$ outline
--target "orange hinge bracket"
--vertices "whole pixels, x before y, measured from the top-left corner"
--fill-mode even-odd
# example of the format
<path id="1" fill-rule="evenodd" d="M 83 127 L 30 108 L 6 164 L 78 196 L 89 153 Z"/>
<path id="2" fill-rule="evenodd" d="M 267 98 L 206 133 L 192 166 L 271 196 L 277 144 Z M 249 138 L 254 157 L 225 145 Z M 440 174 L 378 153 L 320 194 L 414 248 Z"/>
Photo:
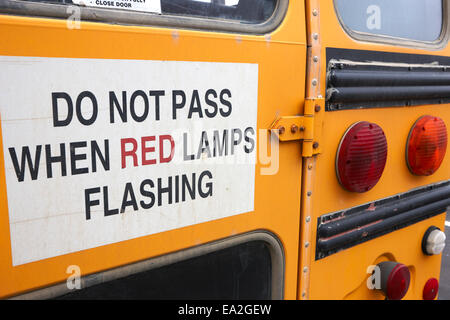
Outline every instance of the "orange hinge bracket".
<path id="1" fill-rule="evenodd" d="M 302 157 L 312 157 L 313 155 L 321 153 L 322 148 L 320 139 L 321 137 L 325 102 L 323 98 L 308 98 L 305 100 L 304 115 L 294 116 L 285 116 L 277 118 L 272 124 L 270 130 L 275 134 L 276 134 L 280 141 L 285 141 L 302 140 Z"/>

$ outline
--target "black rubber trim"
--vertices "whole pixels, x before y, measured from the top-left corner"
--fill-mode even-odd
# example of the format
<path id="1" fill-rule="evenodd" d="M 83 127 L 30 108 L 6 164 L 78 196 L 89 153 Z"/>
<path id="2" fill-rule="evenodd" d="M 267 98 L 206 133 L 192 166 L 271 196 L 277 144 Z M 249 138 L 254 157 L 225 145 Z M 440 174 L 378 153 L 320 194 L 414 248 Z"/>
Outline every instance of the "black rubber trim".
<path id="1" fill-rule="evenodd" d="M 316 259 L 320 259 L 356 245 L 373 239 L 402 228 L 445 212 L 450 205 L 450 181 L 441 183 L 380 200 L 350 209 L 321 216 L 318 220 L 316 254 Z"/>
<path id="2" fill-rule="evenodd" d="M 384 107 L 392 107 L 450 103 L 450 58 L 442 56 L 420 55 L 343 49 L 327 48 L 327 84 L 326 107 L 327 111 Z"/>
<path id="3" fill-rule="evenodd" d="M 417 54 L 403 53 L 382 51 L 360 50 L 326 47 L 326 53 L 327 65 L 332 60 L 353 61 L 366 62 L 375 61 L 391 63 L 421 64 L 432 65 L 450 65 L 450 56 L 444 56 L 424 54 Z M 377 70 L 377 65 L 372 68 Z M 382 67 L 378 68 L 382 70 Z"/>
<path id="4" fill-rule="evenodd" d="M 337 87 L 330 95 L 328 101 L 333 104 L 339 103 L 344 105 L 349 102 L 359 102 L 366 103 L 369 101 L 373 101 L 379 104 L 384 101 L 398 101 L 405 105 L 408 100 L 417 100 L 436 99 L 450 98 L 450 85 L 446 86 L 422 86 L 377 87 Z"/>
<path id="5" fill-rule="evenodd" d="M 330 86 L 337 87 L 359 87 L 364 86 L 368 87 L 383 86 L 450 86 L 450 72 L 434 71 L 383 71 L 383 70 L 375 72 L 371 71 L 357 70 L 331 70 L 328 78 Z"/>

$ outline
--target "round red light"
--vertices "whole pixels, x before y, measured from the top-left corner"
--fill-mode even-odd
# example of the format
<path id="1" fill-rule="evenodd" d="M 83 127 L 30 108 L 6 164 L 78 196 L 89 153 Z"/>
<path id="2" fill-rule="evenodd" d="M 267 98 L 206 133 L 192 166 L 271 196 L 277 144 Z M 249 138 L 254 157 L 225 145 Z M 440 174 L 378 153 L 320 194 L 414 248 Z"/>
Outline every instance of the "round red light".
<path id="1" fill-rule="evenodd" d="M 383 172 L 386 163 L 387 155 L 387 141 L 383 130 L 376 124 L 363 121 L 354 124 L 349 128 L 342 138 L 338 149 L 336 161 L 336 170 L 339 182 L 348 191 L 361 193 L 369 190 L 373 188 L 379 180 Z"/>
<path id="2" fill-rule="evenodd" d="M 439 284 L 438 280 L 434 278 L 430 278 L 426 283 L 423 290 L 423 299 L 426 300 L 434 300 L 436 297 L 438 293 L 439 288 Z"/>
<path id="3" fill-rule="evenodd" d="M 408 167 L 413 174 L 421 176 L 427 176 L 433 174 L 440 166 L 446 153 L 447 141 L 447 131 L 444 121 L 440 118 L 426 115 L 418 119 L 412 128 L 409 134 L 406 150 L 406 158 Z"/>
<path id="4" fill-rule="evenodd" d="M 403 298 L 407 292 L 409 287 L 410 281 L 410 274 L 409 270 L 405 265 L 401 264 L 397 264 L 392 270 L 389 275 L 387 281 L 386 295 L 388 299 L 393 300 L 399 300 Z"/>

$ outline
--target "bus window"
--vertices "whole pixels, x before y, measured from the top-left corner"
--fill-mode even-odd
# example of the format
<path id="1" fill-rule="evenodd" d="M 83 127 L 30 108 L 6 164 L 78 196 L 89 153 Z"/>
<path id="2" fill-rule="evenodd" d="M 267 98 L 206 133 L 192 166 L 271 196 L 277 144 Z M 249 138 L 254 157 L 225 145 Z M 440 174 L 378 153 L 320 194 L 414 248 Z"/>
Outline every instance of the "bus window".
<path id="1" fill-rule="evenodd" d="M 204 17 L 208 17 L 242 21 L 248 23 L 261 23 L 270 18 L 274 11 L 276 2 L 275 0 L 174 0 L 165 0 L 161 2 L 161 9 L 164 14 L 177 14 Z"/>
<path id="2" fill-rule="evenodd" d="M 335 0 L 335 6 L 342 23 L 351 33 L 355 32 L 361 35 L 367 34 L 427 42 L 432 42 L 440 39 L 443 23 L 443 5 L 442 0 L 428 0 L 428 1 L 416 0 Z"/>
<path id="3" fill-rule="evenodd" d="M 272 16 L 276 7 L 277 0 L 158 0 L 148 1 L 148 5 L 135 6 L 133 2 L 125 0 L 114 1 L 106 0 L 43 0 L 31 0 L 31 2 L 47 2 L 69 5 L 73 4 L 112 9 L 136 11 L 142 11 L 152 13 L 160 13 L 164 15 L 175 15 L 228 20 L 232 20 L 250 24 L 259 24 L 264 22 Z"/>
<path id="4" fill-rule="evenodd" d="M 170 265 L 148 270 L 71 292 L 56 298 L 64 300 L 93 299 L 213 299 L 247 299 L 266 300 L 272 297 L 271 286 L 272 276 L 271 255 L 266 243 L 261 241 L 253 241 L 175 263 Z"/>

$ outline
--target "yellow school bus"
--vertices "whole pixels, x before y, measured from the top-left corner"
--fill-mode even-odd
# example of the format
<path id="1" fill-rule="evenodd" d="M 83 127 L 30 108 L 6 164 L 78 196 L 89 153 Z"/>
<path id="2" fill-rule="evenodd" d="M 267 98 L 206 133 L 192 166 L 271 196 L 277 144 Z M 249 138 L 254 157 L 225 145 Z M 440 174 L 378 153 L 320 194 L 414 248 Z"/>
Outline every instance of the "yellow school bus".
<path id="1" fill-rule="evenodd" d="M 0 115 L 1 119 L 0 188 L 0 296 L 6 299 L 362 299 L 437 299 L 441 257 L 445 245 L 444 220 L 450 201 L 450 157 L 446 151 L 450 113 L 450 86 L 449 1 L 391 0 L 104 0 L 0 0 Z"/>

